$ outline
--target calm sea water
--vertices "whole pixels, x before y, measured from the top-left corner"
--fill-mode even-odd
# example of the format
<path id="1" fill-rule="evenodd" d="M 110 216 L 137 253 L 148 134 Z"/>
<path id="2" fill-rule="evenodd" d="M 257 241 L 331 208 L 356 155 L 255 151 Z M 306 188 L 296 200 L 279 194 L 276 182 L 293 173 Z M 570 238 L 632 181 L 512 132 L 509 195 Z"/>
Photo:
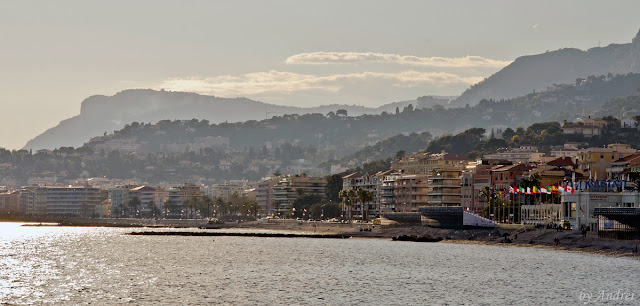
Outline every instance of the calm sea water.
<path id="1" fill-rule="evenodd" d="M 113 228 L 23 227 L 15 223 L 0 223 L 0 303 L 17 304 L 169 304 L 341 304 L 408 305 L 447 304 L 451 305 L 542 304 L 640 304 L 640 290 L 637 285 L 640 262 L 630 259 L 575 253 L 510 247 L 401 242 L 365 239 L 334 240 L 330 239 L 215 237 L 134 236 L 123 235 L 134 230 Z"/>

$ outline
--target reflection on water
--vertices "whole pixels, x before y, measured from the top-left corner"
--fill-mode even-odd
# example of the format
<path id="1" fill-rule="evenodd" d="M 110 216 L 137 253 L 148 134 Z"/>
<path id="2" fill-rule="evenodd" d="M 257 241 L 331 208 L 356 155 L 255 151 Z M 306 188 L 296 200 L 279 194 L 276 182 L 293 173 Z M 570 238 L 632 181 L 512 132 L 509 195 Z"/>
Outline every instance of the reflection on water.
<path id="1" fill-rule="evenodd" d="M 87 303 L 112 304 L 131 302 L 138 304 L 192 304 L 215 303 L 250 304 L 463 304 L 578 304 L 582 293 L 614 292 L 620 289 L 634 293 L 639 265 L 635 260 L 583 254 L 532 249 L 466 245 L 396 242 L 381 240 L 351 239 L 344 240 L 289 238 L 139 236 L 122 235 L 132 229 L 55 227 L 22 227 L 14 223 L 0 223 L 0 302 L 24 304 L 32 303 L 71 304 Z"/>

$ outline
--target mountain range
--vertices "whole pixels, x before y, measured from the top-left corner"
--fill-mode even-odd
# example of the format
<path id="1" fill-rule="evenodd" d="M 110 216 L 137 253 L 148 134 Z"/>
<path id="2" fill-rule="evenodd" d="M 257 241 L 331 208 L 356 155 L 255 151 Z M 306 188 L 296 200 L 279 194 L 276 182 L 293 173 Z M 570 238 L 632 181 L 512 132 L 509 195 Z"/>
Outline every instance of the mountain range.
<path id="1" fill-rule="evenodd" d="M 128 89 L 111 96 L 98 95 L 89 97 L 82 102 L 80 114 L 65 120 L 29 141 L 23 149 L 51 149 L 61 147 L 77 147 L 81 146 L 95 136 L 111 133 L 112 131 L 122 129 L 125 125 L 134 122 L 143 122 L 154 123 L 166 119 L 175 120 L 204 119 L 212 123 L 231 122 L 239 122 L 269 118 L 275 115 L 320 113 L 325 114 L 342 109 L 346 110 L 349 115 L 356 116 L 367 114 L 379 114 L 383 112 L 395 112 L 397 108 L 402 109 L 411 103 L 416 107 L 428 107 L 438 104 L 446 104 L 455 97 L 439 97 L 427 96 L 412 100 L 392 103 L 375 108 L 352 105 L 326 105 L 306 108 L 269 104 L 245 98 L 224 98 L 183 92 L 159 91 L 148 89 Z"/>
<path id="2" fill-rule="evenodd" d="M 109 134 L 132 122 L 143 122 L 154 123 L 163 120 L 175 120 L 204 119 L 212 123 L 239 122 L 269 118 L 275 115 L 320 113 L 325 114 L 343 109 L 351 116 L 370 114 L 395 113 L 411 104 L 416 109 L 434 108 L 438 105 L 454 108 L 458 107 L 462 110 L 447 113 L 447 121 L 438 127 L 445 131 L 461 122 L 467 127 L 482 119 L 482 126 L 501 125 L 517 125 L 524 114 L 511 114 L 509 120 L 492 113 L 494 109 L 513 110 L 532 107 L 534 103 L 548 103 L 532 93 L 543 91 L 557 91 L 559 84 L 572 84 L 579 85 L 580 79 L 590 76 L 607 76 L 590 83 L 597 85 L 599 80 L 613 80 L 615 75 L 625 75 L 632 72 L 640 72 L 640 31 L 630 44 L 613 44 L 584 51 L 577 49 L 567 48 L 536 55 L 521 56 L 509 65 L 483 81 L 474 85 L 457 98 L 447 97 L 425 96 L 412 100 L 392 103 L 376 108 L 351 105 L 329 105 L 307 108 L 269 104 L 244 98 L 226 98 L 181 92 L 159 91 L 147 89 L 132 89 L 122 91 L 112 96 L 96 95 L 82 101 L 80 114 L 61 122 L 28 142 L 24 148 L 29 149 L 53 148 L 67 146 L 79 147 L 94 136 Z M 592 91 L 588 103 L 587 108 L 581 101 L 580 93 L 549 97 L 571 106 L 561 109 L 570 112 L 596 110 L 611 98 L 631 94 L 630 90 L 636 89 L 626 83 L 624 90 L 614 90 L 604 95 Z M 487 105 L 492 112 L 485 114 L 486 108 L 465 110 L 474 112 L 468 115 L 464 110 L 465 105 L 475 106 L 481 101 L 510 99 L 522 96 L 509 102 L 510 107 Z M 539 111 L 531 109 L 535 116 L 562 119 Z M 421 129 L 414 130 L 419 133 L 432 124 L 422 124 Z M 526 118 L 521 124 L 527 123 L 535 118 Z M 432 120 L 438 121 L 444 117 L 436 117 Z M 566 88 L 562 92 L 572 91 Z M 564 114 L 566 119 L 571 114 Z"/>
<path id="3" fill-rule="evenodd" d="M 473 106 L 483 99 L 493 99 L 497 100 L 512 98 L 543 90 L 555 84 L 566 84 L 573 83 L 578 78 L 584 78 L 598 75 L 636 73 L 640 72 L 640 31 L 630 44 L 611 44 L 605 47 L 595 47 L 585 51 L 573 48 L 565 48 L 540 54 L 523 56 L 518 58 L 513 62 L 488 78 L 472 86 L 451 103 L 462 107 L 466 104 Z"/>

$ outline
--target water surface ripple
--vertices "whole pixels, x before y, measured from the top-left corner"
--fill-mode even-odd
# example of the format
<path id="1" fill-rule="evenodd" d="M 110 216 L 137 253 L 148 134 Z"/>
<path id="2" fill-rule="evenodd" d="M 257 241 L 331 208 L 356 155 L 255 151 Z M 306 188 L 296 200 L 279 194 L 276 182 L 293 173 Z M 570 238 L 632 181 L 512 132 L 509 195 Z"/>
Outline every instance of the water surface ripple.
<path id="1" fill-rule="evenodd" d="M 126 302 L 137 304 L 309 304 L 440 305 L 551 304 L 582 304 L 586 302 L 586 294 L 592 294 L 592 304 L 601 292 L 634 294 L 634 300 L 604 301 L 613 304 L 638 304 L 637 277 L 640 265 L 636 260 L 595 255 L 524 248 L 433 243 L 398 242 L 370 239 L 332 239 L 221 237 L 143 236 L 123 235 L 132 229 L 53 227 L 22 227 L 15 223 L 0 223 L 0 303 L 21 304 L 118 304 Z"/>

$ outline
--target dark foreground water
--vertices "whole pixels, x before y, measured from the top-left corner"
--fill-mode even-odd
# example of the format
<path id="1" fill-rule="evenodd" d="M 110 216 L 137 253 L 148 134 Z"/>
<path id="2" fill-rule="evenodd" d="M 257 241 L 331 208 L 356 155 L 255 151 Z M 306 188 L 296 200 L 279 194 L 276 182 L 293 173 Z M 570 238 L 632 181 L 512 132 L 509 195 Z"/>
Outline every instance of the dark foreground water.
<path id="1" fill-rule="evenodd" d="M 584 304 L 640 304 L 638 281 L 640 262 L 630 259 L 522 248 L 431 243 L 395 242 L 383 240 L 359 239 L 336 240 L 332 239 L 219 237 L 136 236 L 122 235 L 133 229 L 52 227 L 23 227 L 15 223 L 0 223 L 0 303 L 17 304 L 170 304 L 334 304 L 415 305 L 447 304 L 452 305 L 496 304 L 559 305 Z"/>

